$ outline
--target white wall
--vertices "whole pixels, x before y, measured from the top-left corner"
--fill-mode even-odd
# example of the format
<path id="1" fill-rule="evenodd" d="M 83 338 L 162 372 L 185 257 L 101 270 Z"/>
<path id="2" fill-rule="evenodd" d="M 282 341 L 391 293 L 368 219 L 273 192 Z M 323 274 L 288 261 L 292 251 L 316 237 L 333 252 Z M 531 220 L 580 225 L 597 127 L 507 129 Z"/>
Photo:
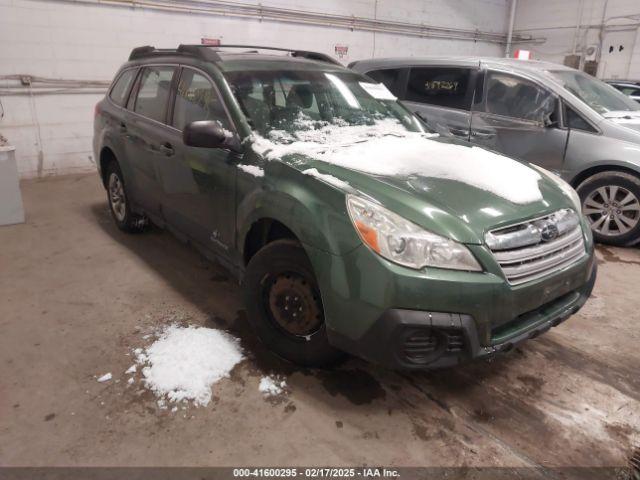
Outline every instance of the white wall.
<path id="1" fill-rule="evenodd" d="M 201 37 L 220 37 L 223 43 L 257 44 L 315 50 L 333 54 L 335 44 L 349 45 L 349 56 L 341 60 L 345 64 L 356 59 L 385 56 L 404 56 L 428 54 L 464 54 L 501 55 L 504 47 L 494 43 L 424 38 L 264 21 L 225 18 L 218 16 L 166 12 L 101 5 L 96 6 L 35 0 L 0 0 L 0 75 L 21 74 L 71 79 L 110 80 L 117 69 L 127 58 L 133 47 L 150 44 L 159 47 L 174 47 L 181 43 L 200 43 Z M 21 176 L 30 176 L 83 171 L 94 168 L 91 148 L 93 108 L 101 96 L 96 94 L 11 96 L 0 96 L 5 115 L 0 121 L 0 131 L 16 148 Z M 261 0 L 262 5 L 356 16 L 468 29 L 476 29 L 505 34 L 507 19 L 507 0 L 323 0 Z M 0 91 L 10 83 L 0 79 Z"/>
<path id="2" fill-rule="evenodd" d="M 603 47 L 598 72 L 599 78 L 623 78 L 640 79 L 640 0 L 564 0 L 560 1 L 518 0 L 515 25 L 515 31 L 546 39 L 543 44 L 522 44 L 518 47 L 529 49 L 533 52 L 534 58 L 562 63 L 566 55 L 582 52 L 585 47 L 600 44 L 600 27 L 603 23 L 603 15 L 606 20 L 606 27 L 603 38 Z M 617 18 L 635 14 L 636 18 Z M 609 52 L 609 47 L 613 47 L 613 52 Z M 582 27 L 575 29 L 578 24 Z"/>

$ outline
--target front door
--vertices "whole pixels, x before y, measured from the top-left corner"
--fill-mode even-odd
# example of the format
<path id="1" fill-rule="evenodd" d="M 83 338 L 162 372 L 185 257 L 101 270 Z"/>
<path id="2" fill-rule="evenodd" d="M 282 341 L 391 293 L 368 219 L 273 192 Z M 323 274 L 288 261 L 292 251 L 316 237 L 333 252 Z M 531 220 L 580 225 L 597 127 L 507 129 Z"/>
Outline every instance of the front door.
<path id="1" fill-rule="evenodd" d="M 206 73 L 183 66 L 177 85 L 171 118 L 171 132 L 166 141 L 166 154 L 159 164 L 162 193 L 162 210 L 165 220 L 173 227 L 207 248 L 224 255 L 235 243 L 235 198 L 237 154 L 221 148 L 201 148 L 186 146 L 182 140 L 182 131 L 188 123 L 203 120 L 217 120 L 223 128 L 235 133 L 235 129 L 227 114 L 223 102 L 215 85 Z"/>
<path id="2" fill-rule="evenodd" d="M 555 172 L 561 171 L 568 137 L 568 130 L 560 126 L 560 101 L 552 92 L 530 80 L 508 73 L 489 71 L 486 79 L 483 100 L 472 113 L 471 128 L 471 142 L 519 160 L 533 163 Z"/>

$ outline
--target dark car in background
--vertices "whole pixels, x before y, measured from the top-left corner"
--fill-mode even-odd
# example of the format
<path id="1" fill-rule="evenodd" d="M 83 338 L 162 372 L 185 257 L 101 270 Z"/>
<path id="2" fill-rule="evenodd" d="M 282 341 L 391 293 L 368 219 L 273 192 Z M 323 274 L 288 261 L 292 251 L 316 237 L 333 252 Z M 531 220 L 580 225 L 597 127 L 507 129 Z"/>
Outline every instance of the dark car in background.
<path id="1" fill-rule="evenodd" d="M 640 82 L 636 81 L 626 80 L 607 80 L 606 83 L 607 83 L 615 88 L 625 95 L 629 96 L 632 99 L 637 102 L 640 102 Z"/>
<path id="2" fill-rule="evenodd" d="M 588 218 L 597 241 L 622 246 L 637 244 L 640 240 L 640 105 L 611 86 L 575 69 L 553 63 L 496 58 L 460 57 L 416 58 L 367 59 L 350 64 L 350 68 L 385 84 L 400 100 L 438 132 L 460 138 L 520 160 L 538 165 L 559 175 L 576 189 L 580 196 L 584 215 Z"/>

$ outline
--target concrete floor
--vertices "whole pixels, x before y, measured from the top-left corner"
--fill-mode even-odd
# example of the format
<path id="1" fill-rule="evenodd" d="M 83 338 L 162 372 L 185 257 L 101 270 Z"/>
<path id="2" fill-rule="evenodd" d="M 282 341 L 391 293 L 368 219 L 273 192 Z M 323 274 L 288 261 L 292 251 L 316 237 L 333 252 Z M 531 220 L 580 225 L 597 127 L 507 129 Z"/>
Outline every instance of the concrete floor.
<path id="1" fill-rule="evenodd" d="M 302 371 L 277 361 L 255 344 L 247 331 L 238 288 L 219 267 L 204 262 L 198 254 L 166 233 L 155 231 L 131 236 L 117 231 L 107 211 L 106 196 L 95 175 L 51 178 L 22 184 L 28 223 L 0 228 L 0 465 L 191 465 L 195 466 L 236 465 L 557 466 L 623 466 L 640 440 L 640 249 L 599 248 L 600 272 L 594 295 L 583 311 L 549 333 L 496 360 L 445 371 L 409 374 L 389 372 L 354 359 L 332 372 Z M 173 413 L 158 409 L 152 395 L 124 382 L 132 348 L 146 345 L 145 334 L 176 319 L 214 328 L 228 328 L 242 338 L 249 358 L 214 388 L 215 401 L 206 407 Z M 270 372 L 286 375 L 289 394 L 268 402 L 258 392 L 259 377 Z M 99 384 L 94 377 L 111 371 L 115 381 Z"/>

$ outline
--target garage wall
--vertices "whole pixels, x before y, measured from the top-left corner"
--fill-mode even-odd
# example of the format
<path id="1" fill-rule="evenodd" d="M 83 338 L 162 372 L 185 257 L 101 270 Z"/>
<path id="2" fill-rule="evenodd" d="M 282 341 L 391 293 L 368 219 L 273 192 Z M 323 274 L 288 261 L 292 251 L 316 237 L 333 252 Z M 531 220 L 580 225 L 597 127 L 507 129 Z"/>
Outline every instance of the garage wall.
<path id="1" fill-rule="evenodd" d="M 126 59 L 132 47 L 149 44 L 159 47 L 174 47 L 181 43 L 200 43 L 202 37 L 220 38 L 223 43 L 249 43 L 317 50 L 333 55 L 335 44 L 348 45 L 348 55 L 340 60 L 345 64 L 357 59 L 385 56 L 433 54 L 465 54 L 502 55 L 504 46 L 486 41 L 455 40 L 376 33 L 345 29 L 188 13 L 180 13 L 128 7 L 40 0 L 0 0 L 0 77 L 13 74 L 80 80 L 110 80 L 116 70 Z M 105 87 L 79 89 L 73 86 L 73 94 L 40 94 L 26 95 L 18 80 L 10 79 L 0 79 L 0 116 L 0 133 L 16 146 L 19 170 L 23 177 L 90 170 L 94 168 L 91 148 L 93 109 Z M 508 0 L 325 0 L 321 2 L 310 0 L 261 0 L 262 5 L 362 17 L 383 19 L 506 34 Z M 7 88 L 20 89 L 22 95 L 8 95 Z"/>
<path id="2" fill-rule="evenodd" d="M 599 61 L 597 76 L 601 78 L 625 78 L 640 79 L 640 0 L 565 0 L 553 2 L 540 2 L 540 0 L 518 0 L 515 25 L 516 32 L 530 34 L 535 37 L 543 37 L 546 42 L 538 44 L 522 44 L 518 47 L 532 50 L 535 58 L 562 63 L 567 55 L 583 53 L 590 45 L 599 48 L 602 34 L 602 51 Z"/>

